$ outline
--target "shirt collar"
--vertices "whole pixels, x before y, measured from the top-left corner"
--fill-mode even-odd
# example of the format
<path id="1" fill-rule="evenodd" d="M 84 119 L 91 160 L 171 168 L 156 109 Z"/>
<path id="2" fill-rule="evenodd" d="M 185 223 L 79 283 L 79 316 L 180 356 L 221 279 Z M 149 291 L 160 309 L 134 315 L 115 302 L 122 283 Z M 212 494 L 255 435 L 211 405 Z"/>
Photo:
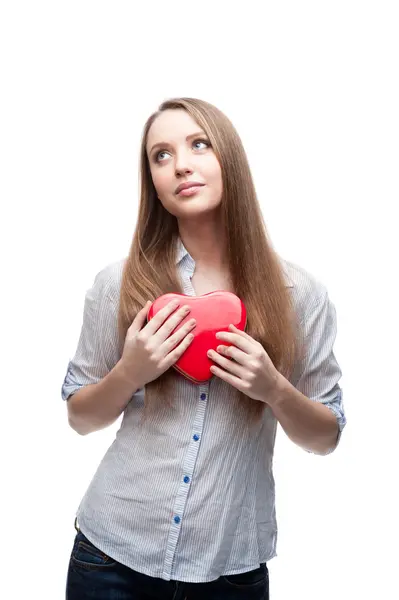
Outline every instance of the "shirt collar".
<path id="1" fill-rule="evenodd" d="M 185 256 L 190 256 L 191 260 L 193 260 L 191 256 L 189 254 L 182 241 L 180 237 L 179 237 L 177 241 L 176 263 L 177 264 L 178 264 L 182 261 Z"/>

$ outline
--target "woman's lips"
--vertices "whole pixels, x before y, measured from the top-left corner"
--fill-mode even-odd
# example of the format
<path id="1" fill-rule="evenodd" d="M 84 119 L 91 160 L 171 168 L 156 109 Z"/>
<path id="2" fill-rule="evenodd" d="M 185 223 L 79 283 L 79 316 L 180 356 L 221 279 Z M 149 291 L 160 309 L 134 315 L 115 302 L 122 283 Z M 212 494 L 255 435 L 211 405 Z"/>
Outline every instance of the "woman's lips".
<path id="1" fill-rule="evenodd" d="M 178 194 L 179 196 L 183 196 L 186 197 L 194 195 L 203 187 L 205 187 L 202 185 L 196 185 L 188 188 L 182 189 Z"/>

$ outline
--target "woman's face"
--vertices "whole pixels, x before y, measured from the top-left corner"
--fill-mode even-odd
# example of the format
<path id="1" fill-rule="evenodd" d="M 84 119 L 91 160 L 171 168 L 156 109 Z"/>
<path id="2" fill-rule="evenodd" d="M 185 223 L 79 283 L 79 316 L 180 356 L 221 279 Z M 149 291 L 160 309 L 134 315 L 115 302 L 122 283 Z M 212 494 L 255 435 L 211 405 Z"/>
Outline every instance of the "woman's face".
<path id="1" fill-rule="evenodd" d="M 153 182 L 158 196 L 162 204 L 168 212 L 181 219 L 199 217 L 217 209 L 221 203 L 222 191 L 222 178 L 220 165 L 204 132 L 195 120 L 184 109 L 173 109 L 162 112 L 156 119 L 148 132 L 146 148 Z"/>

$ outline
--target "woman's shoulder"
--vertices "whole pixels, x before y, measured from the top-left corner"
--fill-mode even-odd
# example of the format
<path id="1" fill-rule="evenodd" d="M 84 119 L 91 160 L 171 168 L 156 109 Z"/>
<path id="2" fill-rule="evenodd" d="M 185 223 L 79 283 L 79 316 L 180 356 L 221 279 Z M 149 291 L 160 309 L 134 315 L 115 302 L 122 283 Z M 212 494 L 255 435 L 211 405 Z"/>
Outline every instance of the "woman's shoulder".
<path id="1" fill-rule="evenodd" d="M 305 312 L 323 299 L 327 297 L 327 288 L 316 276 L 303 267 L 291 261 L 281 259 L 288 287 L 292 288 L 292 294 L 294 302 L 301 309 L 301 312 Z"/>
<path id="2" fill-rule="evenodd" d="M 124 266 L 126 261 L 126 257 L 115 261 L 108 263 L 95 274 L 93 287 L 102 295 L 107 295 L 110 299 L 117 300 L 119 297 L 121 285 Z"/>

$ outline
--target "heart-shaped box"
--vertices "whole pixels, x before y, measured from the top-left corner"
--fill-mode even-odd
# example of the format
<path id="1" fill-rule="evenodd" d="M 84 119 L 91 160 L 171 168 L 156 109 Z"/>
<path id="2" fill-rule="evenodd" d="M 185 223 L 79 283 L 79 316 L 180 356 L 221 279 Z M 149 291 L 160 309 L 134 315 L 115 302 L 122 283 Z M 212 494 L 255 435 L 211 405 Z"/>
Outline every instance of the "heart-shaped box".
<path id="1" fill-rule="evenodd" d="M 200 384 L 209 380 L 213 375 L 209 368 L 215 363 L 208 358 L 207 353 L 210 349 L 216 350 L 217 346 L 221 343 L 216 337 L 216 333 L 222 331 L 228 331 L 231 323 L 244 332 L 247 318 L 245 306 L 241 299 L 231 292 L 223 291 L 215 291 L 201 296 L 188 296 L 183 294 L 173 293 L 164 294 L 155 300 L 150 307 L 147 314 L 148 322 L 165 306 L 173 299 L 178 299 L 181 306 L 187 304 L 192 309 L 187 317 L 182 320 L 175 330 L 176 331 L 190 319 L 195 318 L 197 323 L 192 333 L 194 338 L 190 345 L 174 366 L 177 371 L 194 383 Z M 223 341 L 223 345 L 231 345 Z"/>

